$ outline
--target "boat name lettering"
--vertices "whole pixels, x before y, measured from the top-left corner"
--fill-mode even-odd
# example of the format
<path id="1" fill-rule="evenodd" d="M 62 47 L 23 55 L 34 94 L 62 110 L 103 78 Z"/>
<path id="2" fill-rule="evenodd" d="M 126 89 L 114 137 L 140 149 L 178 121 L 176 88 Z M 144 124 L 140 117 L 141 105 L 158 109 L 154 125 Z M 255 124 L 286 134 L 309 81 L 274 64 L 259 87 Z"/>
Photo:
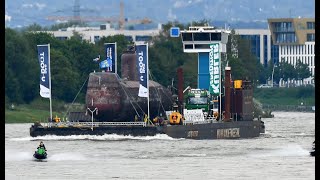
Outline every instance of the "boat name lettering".
<path id="1" fill-rule="evenodd" d="M 240 137 L 240 129 L 238 128 L 229 128 L 227 129 L 217 129 L 217 136 L 218 140 L 220 138 L 233 138 Z"/>
<path id="2" fill-rule="evenodd" d="M 188 131 L 188 133 L 187 137 L 193 138 L 194 137 L 198 137 L 198 131 Z"/>
<path id="3" fill-rule="evenodd" d="M 147 73 L 145 71 L 145 63 L 143 63 L 144 59 L 143 55 L 143 51 L 142 51 L 138 53 L 139 57 L 138 56 L 139 64 L 139 70 L 140 74 L 141 74 Z M 143 79 L 143 76 L 141 75 L 140 78 L 141 81 L 145 81 Z"/>
<path id="4" fill-rule="evenodd" d="M 200 94 L 198 95 L 203 94 L 207 93 L 206 92 L 205 90 L 193 89 L 192 90 L 191 88 L 190 93 L 196 94 Z"/>
<path id="5" fill-rule="evenodd" d="M 45 78 L 47 77 L 45 76 L 47 73 L 47 64 L 44 63 L 44 54 L 46 53 L 43 52 L 41 53 L 40 54 L 40 65 L 42 77 L 41 76 L 41 81 L 45 82 L 47 80 Z"/>
<path id="6" fill-rule="evenodd" d="M 210 45 L 210 49 L 211 49 L 209 53 L 209 67 L 210 81 L 210 85 L 212 90 L 210 91 L 214 94 L 219 94 L 220 73 L 219 60 L 219 44 L 212 44 L 214 45 Z"/>

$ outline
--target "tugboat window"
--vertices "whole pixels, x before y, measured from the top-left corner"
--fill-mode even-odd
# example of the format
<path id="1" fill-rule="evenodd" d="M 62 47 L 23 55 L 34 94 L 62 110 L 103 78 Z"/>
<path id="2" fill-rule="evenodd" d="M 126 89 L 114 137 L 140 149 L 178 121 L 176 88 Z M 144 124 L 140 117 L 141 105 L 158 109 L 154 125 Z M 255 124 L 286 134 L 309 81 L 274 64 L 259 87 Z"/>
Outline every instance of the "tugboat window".
<path id="1" fill-rule="evenodd" d="M 194 41 L 210 41 L 210 33 L 194 33 Z"/>
<path id="2" fill-rule="evenodd" d="M 221 33 L 211 33 L 211 41 L 221 41 Z"/>
<path id="3" fill-rule="evenodd" d="M 185 44 L 185 49 L 193 49 L 193 45 L 191 44 Z"/>
<path id="4" fill-rule="evenodd" d="M 195 44 L 195 49 L 210 49 L 210 48 L 209 44 Z"/>
<path id="5" fill-rule="evenodd" d="M 193 41 L 192 34 L 193 33 L 182 33 L 182 37 L 183 41 Z"/>
<path id="6" fill-rule="evenodd" d="M 199 97 L 195 98 L 197 97 L 193 97 L 191 98 L 190 99 L 190 104 L 207 104 L 207 98 L 205 97 Z"/>

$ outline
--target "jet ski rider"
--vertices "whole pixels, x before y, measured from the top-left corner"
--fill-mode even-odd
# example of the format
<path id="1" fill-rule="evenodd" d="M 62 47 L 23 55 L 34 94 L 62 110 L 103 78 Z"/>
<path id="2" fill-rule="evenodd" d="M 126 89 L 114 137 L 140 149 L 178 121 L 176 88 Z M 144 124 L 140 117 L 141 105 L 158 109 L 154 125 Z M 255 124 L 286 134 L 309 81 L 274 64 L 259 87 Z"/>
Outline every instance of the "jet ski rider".
<path id="1" fill-rule="evenodd" d="M 36 149 L 42 148 L 46 151 L 47 151 L 43 142 L 41 141 L 38 148 Z"/>

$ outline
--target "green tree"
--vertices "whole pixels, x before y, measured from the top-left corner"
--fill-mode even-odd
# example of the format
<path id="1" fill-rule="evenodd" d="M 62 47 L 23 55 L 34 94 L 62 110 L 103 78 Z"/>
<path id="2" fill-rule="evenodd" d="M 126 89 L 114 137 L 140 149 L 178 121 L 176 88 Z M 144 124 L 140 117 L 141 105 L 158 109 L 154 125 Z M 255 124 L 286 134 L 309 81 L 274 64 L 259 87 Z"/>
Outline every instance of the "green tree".
<path id="1" fill-rule="evenodd" d="M 36 23 L 34 23 L 30 25 L 25 28 L 24 27 L 22 31 L 42 31 L 49 30 L 45 27 L 43 27 Z"/>
<path id="2" fill-rule="evenodd" d="M 79 84 L 80 77 L 78 72 L 72 64 L 71 60 L 70 60 L 66 57 L 64 55 L 61 51 L 55 49 L 51 49 L 51 59 L 53 59 L 51 62 L 52 92 L 52 98 L 57 97 L 55 98 L 61 99 L 67 102 L 72 102 L 80 87 Z"/>
<path id="3" fill-rule="evenodd" d="M 229 36 L 227 46 L 227 61 L 229 61 L 229 65 L 231 66 L 232 72 L 232 78 L 235 79 L 248 79 L 252 81 L 254 83 L 258 81 L 264 81 L 265 73 L 265 69 L 264 71 L 263 67 L 255 55 L 252 54 L 250 50 L 250 46 L 251 46 L 248 40 L 243 39 L 232 30 L 230 35 Z"/>
<path id="4" fill-rule="evenodd" d="M 301 63 L 303 62 L 299 60 L 301 59 L 298 59 L 296 64 L 295 69 L 297 73 L 296 74 L 296 79 L 300 81 L 306 78 L 309 78 L 311 75 L 311 73 L 310 73 L 308 64 Z"/>
<path id="5" fill-rule="evenodd" d="M 18 103 L 29 102 L 36 96 L 36 92 L 34 88 L 35 82 L 34 80 L 39 77 L 34 68 L 37 63 L 30 52 L 30 48 L 27 39 L 19 32 L 17 32 L 9 28 L 6 28 L 5 37 L 5 68 L 6 66 L 5 73 L 5 91 L 6 95 L 10 100 Z"/>
<path id="6" fill-rule="evenodd" d="M 278 72 L 279 70 L 280 78 L 281 78 L 286 81 L 288 81 L 290 79 L 294 79 L 298 76 L 296 74 L 297 72 L 295 70 L 294 66 L 290 64 L 286 61 L 283 59 L 285 58 L 283 58 L 275 70 L 275 72 Z"/>

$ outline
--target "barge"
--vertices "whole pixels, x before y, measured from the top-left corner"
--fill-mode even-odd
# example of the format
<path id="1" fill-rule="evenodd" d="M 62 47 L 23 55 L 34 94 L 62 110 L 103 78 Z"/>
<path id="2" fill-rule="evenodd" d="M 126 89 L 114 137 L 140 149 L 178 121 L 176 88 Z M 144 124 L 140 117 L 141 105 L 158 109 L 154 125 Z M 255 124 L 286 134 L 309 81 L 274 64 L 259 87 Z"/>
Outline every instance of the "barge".
<path id="1" fill-rule="evenodd" d="M 243 80 L 231 81 L 231 68 L 226 66 L 224 82 L 225 92 L 223 98 L 220 91 L 219 97 L 213 101 L 212 96 L 205 97 L 205 105 L 208 108 L 194 109 L 185 109 L 185 104 L 183 101 L 183 75 L 182 68 L 178 68 L 178 96 L 172 96 L 170 91 L 158 83 L 150 81 L 150 94 L 148 98 L 138 97 L 139 87 L 138 76 L 135 72 L 137 69 L 134 62 L 136 55 L 135 50 L 131 49 L 123 54 L 122 73 L 124 77 L 120 78 L 116 73 L 108 72 L 90 73 L 86 97 L 86 109 L 77 116 L 70 116 L 66 122 L 61 122 L 59 118 L 51 118 L 47 124 L 35 123 L 30 127 L 30 136 L 35 137 L 49 135 L 65 136 L 76 135 L 97 135 L 112 134 L 138 136 L 153 136 L 157 134 L 165 134 L 173 138 L 200 139 L 228 139 L 251 138 L 259 137 L 261 133 L 265 132 L 264 124 L 260 117 L 254 119 L 253 108 L 253 88 L 250 81 Z M 195 98 L 204 98 L 193 94 Z M 91 113 L 91 118 L 88 114 L 88 109 Z M 145 114 L 147 108 L 149 115 Z M 216 108 L 215 103 L 220 104 Z M 133 106 L 138 105 L 139 109 Z M 149 103 L 151 103 L 149 110 Z"/>

